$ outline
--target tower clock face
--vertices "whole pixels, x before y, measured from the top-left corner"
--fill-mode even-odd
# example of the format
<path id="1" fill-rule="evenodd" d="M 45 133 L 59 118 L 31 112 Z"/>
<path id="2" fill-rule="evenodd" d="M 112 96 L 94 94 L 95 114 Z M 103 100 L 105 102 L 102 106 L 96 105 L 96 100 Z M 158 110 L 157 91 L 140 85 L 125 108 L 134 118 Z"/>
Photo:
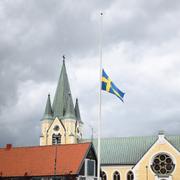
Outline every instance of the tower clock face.
<path id="1" fill-rule="evenodd" d="M 58 125 L 55 125 L 53 129 L 55 130 L 53 131 L 58 131 L 60 129 Z"/>

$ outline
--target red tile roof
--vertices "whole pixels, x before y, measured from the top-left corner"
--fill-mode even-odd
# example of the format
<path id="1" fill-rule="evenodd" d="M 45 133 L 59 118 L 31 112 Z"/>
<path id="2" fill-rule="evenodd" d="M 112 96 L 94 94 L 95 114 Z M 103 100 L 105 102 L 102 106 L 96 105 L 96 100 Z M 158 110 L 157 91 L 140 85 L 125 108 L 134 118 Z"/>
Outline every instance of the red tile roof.
<path id="1" fill-rule="evenodd" d="M 4 177 L 31 176 L 50 176 L 55 174 L 55 158 L 56 156 L 56 175 L 77 174 L 81 164 L 87 153 L 90 147 L 90 143 L 85 143 L 81 144 L 76 144 L 60 145 L 46 146 L 26 147 L 4 148 L 0 148 L 0 176 Z"/>

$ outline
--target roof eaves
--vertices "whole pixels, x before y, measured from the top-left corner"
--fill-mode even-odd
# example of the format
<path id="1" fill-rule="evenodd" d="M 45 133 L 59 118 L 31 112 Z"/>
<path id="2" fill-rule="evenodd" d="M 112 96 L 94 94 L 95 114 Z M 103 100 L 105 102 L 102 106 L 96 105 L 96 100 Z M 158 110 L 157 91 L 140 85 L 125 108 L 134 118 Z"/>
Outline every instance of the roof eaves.
<path id="1" fill-rule="evenodd" d="M 121 163 L 123 164 L 119 163 L 115 163 L 113 164 L 103 163 L 105 164 L 101 164 L 101 166 L 135 166 L 135 164 L 131 164 Z"/>
<path id="2" fill-rule="evenodd" d="M 175 144 L 172 143 L 170 139 L 167 138 L 169 137 L 164 137 L 165 140 L 174 148 L 175 148 L 175 151 L 176 149 L 179 153 L 180 151 Z"/>
<path id="3" fill-rule="evenodd" d="M 133 168 L 138 164 L 145 155 L 152 147 L 153 146 L 155 145 L 158 140 L 158 137 L 155 141 L 147 150 L 139 159 L 140 160 L 136 160 L 138 161 L 136 162 L 134 167 Z"/>
<path id="4" fill-rule="evenodd" d="M 84 160 L 87 156 L 87 155 L 90 150 L 92 146 L 92 143 L 86 143 L 89 144 L 89 147 L 88 147 L 84 156 L 83 159 L 82 159 L 79 167 L 76 171 L 77 173 L 75 174 L 79 174 L 79 173 L 83 165 L 84 161 Z"/>

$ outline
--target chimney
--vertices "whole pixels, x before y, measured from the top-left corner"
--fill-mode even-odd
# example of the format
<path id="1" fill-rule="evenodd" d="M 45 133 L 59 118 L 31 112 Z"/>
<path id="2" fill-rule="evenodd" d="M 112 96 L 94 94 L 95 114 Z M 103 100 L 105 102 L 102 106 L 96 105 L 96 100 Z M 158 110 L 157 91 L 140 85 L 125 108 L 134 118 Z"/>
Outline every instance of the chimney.
<path id="1" fill-rule="evenodd" d="M 6 149 L 9 150 L 12 148 L 12 144 L 6 144 Z"/>

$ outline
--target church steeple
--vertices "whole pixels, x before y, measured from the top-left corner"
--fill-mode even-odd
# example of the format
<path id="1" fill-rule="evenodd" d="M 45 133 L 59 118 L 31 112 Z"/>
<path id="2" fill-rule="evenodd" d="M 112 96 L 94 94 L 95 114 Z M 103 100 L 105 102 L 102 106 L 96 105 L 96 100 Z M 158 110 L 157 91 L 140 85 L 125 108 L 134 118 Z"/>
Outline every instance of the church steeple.
<path id="1" fill-rule="evenodd" d="M 65 112 L 67 112 L 69 107 L 73 107 L 73 102 L 71 94 L 71 92 L 70 88 L 67 74 L 66 69 L 65 62 L 65 58 L 63 55 L 63 63 L 59 79 L 56 91 L 54 98 L 52 109 L 53 109 L 54 117 L 57 117 L 62 119 L 64 118 Z M 69 95 L 70 93 L 70 97 Z"/>
<path id="2" fill-rule="evenodd" d="M 81 122 L 82 124 L 80 113 L 78 100 L 76 97 L 75 110 L 75 112 L 76 120 Z"/>
<path id="3" fill-rule="evenodd" d="M 67 103 L 67 107 L 65 111 L 64 118 L 67 119 L 76 119 L 75 114 L 75 112 L 73 104 L 71 100 L 72 98 L 70 92 L 68 95 Z"/>
<path id="4" fill-rule="evenodd" d="M 43 121 L 41 121 L 41 128 L 40 145 L 50 145 L 58 143 L 61 144 L 67 144 L 78 143 L 79 141 L 82 137 L 82 127 L 83 123 L 81 120 L 78 102 L 78 100 L 76 100 L 76 102 L 75 106 L 74 106 L 71 92 L 65 65 L 65 58 L 63 55 L 63 61 L 61 70 L 56 90 L 52 106 L 51 107 L 50 95 L 48 95 L 48 97 L 44 114 Z"/>
<path id="5" fill-rule="evenodd" d="M 53 115 L 51 104 L 50 95 L 49 93 L 48 96 L 47 100 L 44 114 L 43 119 L 52 119 Z"/>

